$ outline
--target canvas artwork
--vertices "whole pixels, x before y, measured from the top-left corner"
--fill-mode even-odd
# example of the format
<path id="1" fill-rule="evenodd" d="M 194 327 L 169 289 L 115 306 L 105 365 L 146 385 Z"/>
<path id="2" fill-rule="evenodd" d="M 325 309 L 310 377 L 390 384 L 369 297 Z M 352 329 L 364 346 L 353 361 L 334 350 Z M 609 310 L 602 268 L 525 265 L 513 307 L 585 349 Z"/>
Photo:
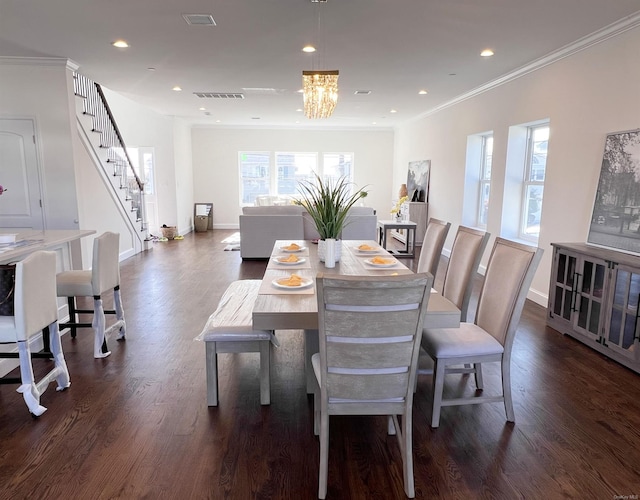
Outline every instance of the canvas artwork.
<path id="1" fill-rule="evenodd" d="M 428 202 L 429 188 L 430 160 L 422 160 L 409 162 L 408 170 L 407 187 L 408 195 L 410 201 L 419 202 Z"/>
<path id="2" fill-rule="evenodd" d="M 617 249 L 627 252 L 640 254 L 640 129 L 614 133 L 607 135 L 605 144 L 600 175 L 588 237 L 588 243 Z"/>

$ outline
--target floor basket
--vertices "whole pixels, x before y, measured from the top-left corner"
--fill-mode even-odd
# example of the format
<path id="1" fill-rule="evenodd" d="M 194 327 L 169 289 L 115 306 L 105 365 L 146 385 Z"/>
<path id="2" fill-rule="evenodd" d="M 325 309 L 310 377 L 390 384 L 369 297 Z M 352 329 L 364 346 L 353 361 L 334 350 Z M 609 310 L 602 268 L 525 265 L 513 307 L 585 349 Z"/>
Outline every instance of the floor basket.
<path id="1" fill-rule="evenodd" d="M 170 226 L 166 227 L 161 228 L 163 236 L 164 237 L 168 239 L 174 239 L 177 235 L 177 230 L 176 226 Z"/>

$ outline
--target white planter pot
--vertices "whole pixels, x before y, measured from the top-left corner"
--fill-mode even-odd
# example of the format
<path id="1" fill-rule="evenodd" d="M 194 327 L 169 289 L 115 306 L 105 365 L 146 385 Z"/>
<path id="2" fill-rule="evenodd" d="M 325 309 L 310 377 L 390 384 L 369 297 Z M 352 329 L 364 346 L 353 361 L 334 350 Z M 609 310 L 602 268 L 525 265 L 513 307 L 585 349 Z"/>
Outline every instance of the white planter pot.
<path id="1" fill-rule="evenodd" d="M 326 249 L 325 251 L 326 244 L 325 240 L 320 239 L 318 242 L 318 257 L 321 262 L 325 262 L 325 257 Z M 341 240 L 335 240 L 335 262 L 339 262 L 341 255 L 341 246 L 342 248 Z"/>

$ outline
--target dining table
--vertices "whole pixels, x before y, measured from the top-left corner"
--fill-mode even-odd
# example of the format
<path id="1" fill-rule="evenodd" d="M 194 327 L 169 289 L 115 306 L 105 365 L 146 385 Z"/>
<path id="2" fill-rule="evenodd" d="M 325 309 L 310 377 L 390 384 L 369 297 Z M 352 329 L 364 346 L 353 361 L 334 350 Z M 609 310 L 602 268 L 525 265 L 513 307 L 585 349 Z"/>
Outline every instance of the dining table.
<path id="1" fill-rule="evenodd" d="M 375 276 L 405 274 L 413 274 L 413 271 L 403 264 L 374 240 L 343 240 L 336 243 L 340 245 L 340 258 L 331 269 L 319 260 L 317 242 L 305 240 L 276 240 L 264 274 L 252 314 L 253 327 L 257 330 L 304 330 L 305 365 L 307 392 L 312 394 L 315 383 L 310 357 L 319 350 L 318 331 L 318 314 L 315 279 L 318 274 Z M 431 328 L 454 328 L 460 326 L 460 310 L 433 288 L 430 295 L 424 326 Z M 288 286 L 286 280 L 293 274 L 298 276 L 292 286 Z"/>

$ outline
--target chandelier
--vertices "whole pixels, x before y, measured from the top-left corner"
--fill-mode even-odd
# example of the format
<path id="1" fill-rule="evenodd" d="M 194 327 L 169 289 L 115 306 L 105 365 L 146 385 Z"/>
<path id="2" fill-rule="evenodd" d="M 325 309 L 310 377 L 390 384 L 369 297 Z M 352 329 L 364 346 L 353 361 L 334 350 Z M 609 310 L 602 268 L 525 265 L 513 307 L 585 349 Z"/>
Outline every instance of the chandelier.
<path id="1" fill-rule="evenodd" d="M 305 116 L 311 119 L 324 118 L 330 117 L 334 110 L 338 99 L 338 84 L 337 86 L 339 70 L 332 70 L 330 71 L 303 71 L 303 92 L 304 110 Z"/>

